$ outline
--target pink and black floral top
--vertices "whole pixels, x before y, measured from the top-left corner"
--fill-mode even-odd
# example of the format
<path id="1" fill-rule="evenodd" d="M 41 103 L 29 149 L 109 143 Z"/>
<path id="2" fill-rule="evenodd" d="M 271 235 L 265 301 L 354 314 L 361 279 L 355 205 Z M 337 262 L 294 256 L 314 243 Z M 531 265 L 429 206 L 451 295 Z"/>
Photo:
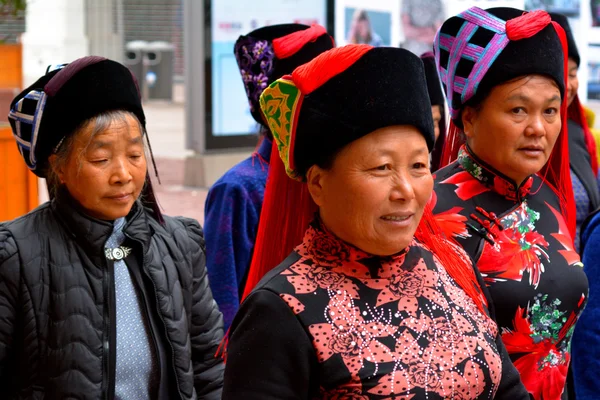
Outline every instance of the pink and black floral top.
<path id="1" fill-rule="evenodd" d="M 446 272 L 435 255 L 415 240 L 405 251 L 391 257 L 375 257 L 340 241 L 317 221 L 308 229 L 302 244 L 279 266 L 267 275 L 242 305 L 230 329 L 223 399 L 347 399 L 351 400 L 382 399 L 487 399 L 495 398 L 518 399 L 529 398 L 501 342 L 496 324 L 488 315 L 483 313 Z"/>
<path id="2" fill-rule="evenodd" d="M 567 397 L 565 386 L 570 358 L 569 347 L 575 323 L 583 309 L 588 295 L 588 282 L 561 213 L 557 195 L 537 176 L 531 176 L 518 186 L 511 180 L 480 160 L 465 146 L 460 150 L 458 160 L 435 173 L 434 204 L 434 216 L 449 237 L 453 237 L 474 260 L 488 287 L 496 310 L 496 317 L 506 347 L 526 387 L 536 400 L 555 400 Z"/>

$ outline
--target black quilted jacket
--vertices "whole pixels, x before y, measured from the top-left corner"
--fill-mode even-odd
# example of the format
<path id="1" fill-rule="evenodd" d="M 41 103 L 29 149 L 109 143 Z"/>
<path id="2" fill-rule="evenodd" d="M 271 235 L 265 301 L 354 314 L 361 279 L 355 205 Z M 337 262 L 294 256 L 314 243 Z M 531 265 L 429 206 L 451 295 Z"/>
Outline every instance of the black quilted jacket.
<path id="1" fill-rule="evenodd" d="M 115 350 L 114 319 L 113 275 L 103 254 L 103 247 L 112 230 L 112 224 L 88 218 L 62 196 L 18 219 L 0 224 L 0 399 L 112 399 L 114 391 L 114 358 Z M 190 219 L 165 217 L 167 223 L 160 225 L 141 205 L 135 205 L 123 232 L 137 245 L 144 272 L 153 284 L 155 296 L 149 296 L 150 307 L 155 307 L 166 331 L 169 363 L 161 368 L 176 385 L 174 399 L 221 399 L 223 365 L 214 355 L 223 336 L 222 318 L 210 291 L 206 272 L 203 234 L 198 222 Z"/>

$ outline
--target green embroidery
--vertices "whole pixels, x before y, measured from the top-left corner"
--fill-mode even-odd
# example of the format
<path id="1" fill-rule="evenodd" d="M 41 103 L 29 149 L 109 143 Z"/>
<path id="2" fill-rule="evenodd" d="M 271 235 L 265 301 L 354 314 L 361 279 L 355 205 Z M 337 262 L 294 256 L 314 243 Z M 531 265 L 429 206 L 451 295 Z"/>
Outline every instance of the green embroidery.
<path id="1" fill-rule="evenodd" d="M 265 89 L 260 97 L 260 106 L 267 121 L 269 127 L 272 133 L 282 160 L 286 168 L 287 174 L 294 179 L 298 179 L 297 173 L 290 166 L 291 157 L 290 152 L 291 145 L 294 139 L 293 136 L 295 129 L 294 125 L 294 120 L 301 97 L 301 92 L 292 81 L 284 79 L 278 79 Z"/>
<path id="2" fill-rule="evenodd" d="M 526 235 L 531 232 L 535 232 L 537 222 L 540 218 L 540 213 L 528 207 L 527 201 L 524 201 L 521 206 L 512 213 L 506 216 L 502 220 L 502 226 L 506 229 L 513 229 L 519 233 L 518 240 L 522 250 L 530 250 L 534 245 L 526 240 Z"/>
<path id="3" fill-rule="evenodd" d="M 485 181 L 483 174 L 482 168 L 476 163 L 462 150 L 461 150 L 458 157 L 458 161 L 461 166 L 475 178 L 481 181 Z"/>
<path id="4" fill-rule="evenodd" d="M 555 342 L 559 340 L 559 334 L 567 319 L 564 315 L 565 313 L 558 310 L 561 302 L 558 298 L 549 303 L 545 303 L 548 298 L 548 294 L 544 295 L 538 294 L 535 298 L 534 304 L 530 308 L 531 325 L 532 333 L 532 337 L 536 343 L 546 339 L 550 339 Z"/>

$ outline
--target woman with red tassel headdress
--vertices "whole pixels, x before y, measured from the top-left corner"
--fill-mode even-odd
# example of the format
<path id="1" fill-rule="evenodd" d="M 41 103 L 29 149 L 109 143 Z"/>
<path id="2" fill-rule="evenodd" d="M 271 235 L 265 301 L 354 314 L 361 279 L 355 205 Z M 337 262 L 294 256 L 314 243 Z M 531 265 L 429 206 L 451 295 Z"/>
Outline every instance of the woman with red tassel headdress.
<path id="1" fill-rule="evenodd" d="M 403 49 L 353 45 L 328 51 L 269 86 L 261 96 L 261 107 L 277 144 L 281 169 L 271 170 L 264 202 L 275 211 L 262 214 L 255 254 L 260 254 L 264 264 L 252 264 L 251 277 L 264 276 L 244 300 L 229 332 L 223 399 L 384 399 L 404 397 L 415 399 L 484 398 L 527 399 L 528 395 L 508 357 L 490 311 L 483 282 L 460 247 L 447 240 L 434 221 L 427 205 L 434 184 L 429 167 L 429 153 L 434 143 L 434 130 L 422 61 L 415 55 Z M 295 241 L 295 249 L 279 259 L 264 257 Z M 304 236 L 296 236 L 299 229 L 305 230 Z"/>
<path id="2" fill-rule="evenodd" d="M 448 100 L 451 122 L 442 160 L 442 169 L 436 173 L 432 205 L 435 218 L 442 227 L 475 261 L 491 293 L 504 343 L 526 387 L 535 399 L 554 400 L 566 398 L 565 384 L 570 360 L 569 347 L 575 322 L 582 311 L 588 295 L 588 282 L 573 243 L 576 222 L 575 207 L 569 172 L 566 101 L 567 40 L 563 29 L 544 11 L 526 12 L 508 8 L 479 9 L 475 7 L 447 20 L 440 29 L 434 44 L 437 65 Z"/>

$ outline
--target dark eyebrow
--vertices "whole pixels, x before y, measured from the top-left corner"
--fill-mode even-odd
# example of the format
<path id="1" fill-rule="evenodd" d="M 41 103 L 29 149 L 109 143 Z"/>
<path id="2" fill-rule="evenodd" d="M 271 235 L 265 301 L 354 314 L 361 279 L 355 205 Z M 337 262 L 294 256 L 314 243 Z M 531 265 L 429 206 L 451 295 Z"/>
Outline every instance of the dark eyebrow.
<path id="1" fill-rule="evenodd" d="M 140 134 L 140 136 L 135 137 L 130 140 L 130 144 L 137 144 L 142 143 L 143 138 Z"/>

